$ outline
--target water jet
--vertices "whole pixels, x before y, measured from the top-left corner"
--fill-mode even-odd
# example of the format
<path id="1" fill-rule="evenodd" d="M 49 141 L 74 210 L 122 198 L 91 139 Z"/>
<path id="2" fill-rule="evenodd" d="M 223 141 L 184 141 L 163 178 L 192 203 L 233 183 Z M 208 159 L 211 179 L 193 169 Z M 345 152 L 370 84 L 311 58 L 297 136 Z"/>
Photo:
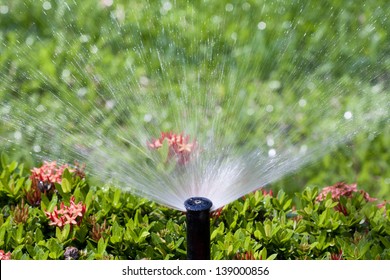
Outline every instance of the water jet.
<path id="1" fill-rule="evenodd" d="M 212 206 L 212 202 L 208 199 L 203 197 L 193 197 L 188 199 L 183 203 L 187 211 L 186 213 L 187 227 L 187 258 L 190 260 L 206 260 L 210 259 L 210 219 L 209 214 Z"/>

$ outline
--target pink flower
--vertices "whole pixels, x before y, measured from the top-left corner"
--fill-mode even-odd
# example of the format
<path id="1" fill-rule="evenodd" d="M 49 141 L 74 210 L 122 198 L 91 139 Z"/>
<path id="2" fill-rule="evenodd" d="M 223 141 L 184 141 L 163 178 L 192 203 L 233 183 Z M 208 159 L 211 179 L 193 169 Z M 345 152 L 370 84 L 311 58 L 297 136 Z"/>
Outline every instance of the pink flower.
<path id="1" fill-rule="evenodd" d="M 183 164 L 187 163 L 190 159 L 191 153 L 197 148 L 196 141 L 191 142 L 189 139 L 189 136 L 185 136 L 182 134 L 175 134 L 171 132 L 162 132 L 160 138 L 152 140 L 148 145 L 149 148 L 157 150 L 163 146 L 164 141 L 167 141 L 169 148 L 167 161 L 172 158 L 176 158 L 176 159 L 179 164 Z"/>
<path id="2" fill-rule="evenodd" d="M 368 193 L 362 190 L 358 191 L 357 188 L 357 184 L 348 185 L 342 182 L 339 182 L 332 186 L 330 186 L 323 188 L 319 195 L 318 195 L 316 199 L 317 201 L 321 201 L 325 200 L 329 192 L 330 194 L 331 192 L 332 199 L 335 201 L 339 201 L 341 196 L 345 197 L 350 198 L 352 197 L 354 193 L 359 192 L 361 193 L 366 201 L 371 202 L 376 200 L 376 198 L 371 198 Z M 347 208 L 343 205 L 340 204 L 336 205 L 334 209 L 345 215 L 349 215 L 348 214 Z"/>
<path id="3" fill-rule="evenodd" d="M 70 206 L 66 206 L 62 201 L 60 205 L 60 210 L 56 205 L 52 212 L 45 211 L 46 216 L 50 219 L 49 225 L 54 225 L 63 228 L 63 226 L 67 224 L 74 225 L 80 225 L 83 217 L 86 211 L 86 205 L 81 202 L 75 205 L 75 198 L 73 195 L 70 199 Z"/>
<path id="4" fill-rule="evenodd" d="M 321 193 L 317 196 L 316 201 L 321 201 L 325 200 L 328 193 L 331 193 L 332 199 L 335 200 L 339 200 L 341 196 L 342 196 L 350 198 L 352 197 L 353 193 L 358 192 L 357 188 L 357 184 L 354 184 L 348 185 L 343 182 L 339 182 L 332 186 L 329 186 L 322 189 Z M 375 198 L 371 198 L 368 193 L 362 190 L 359 192 L 362 193 L 366 201 L 373 201 L 377 200 Z"/>
<path id="5" fill-rule="evenodd" d="M 6 254 L 3 250 L 0 250 L 0 260 L 11 260 L 11 252 L 7 252 Z"/>
<path id="6" fill-rule="evenodd" d="M 384 201 L 378 204 L 377 207 L 380 209 L 384 208 L 385 210 L 386 204 L 390 203 L 388 201 L 384 200 Z"/>
<path id="7" fill-rule="evenodd" d="M 71 170 L 67 164 L 57 166 L 56 161 L 49 162 L 45 161 L 43 165 L 39 168 L 34 168 L 31 170 L 31 174 L 30 178 L 38 187 L 42 192 L 47 191 L 54 186 L 54 183 L 62 183 L 62 175 L 65 169 L 68 169 L 72 173 L 77 170 L 72 169 Z"/>

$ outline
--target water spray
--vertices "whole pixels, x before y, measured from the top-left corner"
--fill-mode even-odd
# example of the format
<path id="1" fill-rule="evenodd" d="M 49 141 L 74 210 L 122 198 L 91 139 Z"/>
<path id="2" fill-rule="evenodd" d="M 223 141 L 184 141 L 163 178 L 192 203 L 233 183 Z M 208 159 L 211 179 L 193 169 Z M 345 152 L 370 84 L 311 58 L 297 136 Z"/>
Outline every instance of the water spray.
<path id="1" fill-rule="evenodd" d="M 210 218 L 209 214 L 212 206 L 212 202 L 208 199 L 203 197 L 193 197 L 188 199 L 183 203 L 187 211 L 186 213 L 187 227 L 187 258 L 190 260 L 206 260 L 210 259 Z"/>

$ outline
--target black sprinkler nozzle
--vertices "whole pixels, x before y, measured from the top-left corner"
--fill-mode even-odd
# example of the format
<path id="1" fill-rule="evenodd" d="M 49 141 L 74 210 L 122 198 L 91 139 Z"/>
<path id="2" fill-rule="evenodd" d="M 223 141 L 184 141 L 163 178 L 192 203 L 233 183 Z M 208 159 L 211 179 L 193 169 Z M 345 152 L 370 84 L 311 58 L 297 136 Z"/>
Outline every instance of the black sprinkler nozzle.
<path id="1" fill-rule="evenodd" d="M 188 199 L 183 203 L 187 211 L 186 213 L 187 225 L 187 258 L 190 260 L 210 260 L 210 210 L 212 206 L 212 202 L 208 199 L 203 197 L 193 197 Z"/>

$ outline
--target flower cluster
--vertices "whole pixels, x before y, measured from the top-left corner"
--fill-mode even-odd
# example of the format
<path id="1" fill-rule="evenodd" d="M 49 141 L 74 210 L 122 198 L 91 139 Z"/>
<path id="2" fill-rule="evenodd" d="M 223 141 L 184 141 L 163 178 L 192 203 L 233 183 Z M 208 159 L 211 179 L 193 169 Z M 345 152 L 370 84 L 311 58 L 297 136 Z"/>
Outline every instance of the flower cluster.
<path id="1" fill-rule="evenodd" d="M 184 164 L 188 162 L 190 158 L 191 153 L 195 150 L 197 146 L 196 141 L 191 142 L 189 136 L 185 136 L 182 134 L 175 134 L 171 132 L 166 133 L 162 131 L 160 138 L 155 139 L 148 144 L 149 148 L 154 149 L 160 149 L 164 144 L 165 140 L 169 148 L 167 161 L 168 160 L 174 157 L 176 158 L 179 164 Z"/>
<path id="2" fill-rule="evenodd" d="M 11 252 L 7 252 L 6 254 L 3 250 L 0 250 L 0 260 L 11 260 Z"/>
<path id="3" fill-rule="evenodd" d="M 256 260 L 255 256 L 254 256 L 253 252 L 246 252 L 244 253 L 236 253 L 236 254 L 233 259 L 236 260 Z M 262 259 L 261 256 L 260 259 Z"/>
<path id="4" fill-rule="evenodd" d="M 341 249 L 340 249 L 338 253 L 331 253 L 330 258 L 330 260 L 343 260 L 343 253 Z"/>
<path id="5" fill-rule="evenodd" d="M 20 223 L 24 223 L 27 221 L 29 214 L 29 209 L 28 205 L 26 205 L 23 199 L 22 200 L 21 204 L 18 204 L 14 209 L 14 213 L 13 218 L 14 216 L 14 222 L 18 224 Z"/>
<path id="6" fill-rule="evenodd" d="M 101 224 L 97 223 L 96 217 L 94 216 L 90 216 L 88 220 L 89 224 L 93 225 L 92 226 L 92 229 L 90 233 L 91 238 L 97 242 L 103 237 L 109 236 L 108 235 L 109 230 L 110 232 L 111 227 L 107 225 L 107 221 L 105 219 L 104 222 Z"/>
<path id="7" fill-rule="evenodd" d="M 54 185 L 54 183 L 61 183 L 62 179 L 62 175 L 65 169 L 69 169 L 69 172 L 74 172 L 74 169 L 70 169 L 68 165 L 66 164 L 58 166 L 56 161 L 49 162 L 45 161 L 43 165 L 39 168 L 33 168 L 31 171 L 31 175 L 30 177 L 34 185 L 35 183 L 42 192 L 50 190 Z"/>
<path id="8" fill-rule="evenodd" d="M 328 193 L 331 193 L 332 199 L 335 200 L 339 200 L 342 196 L 346 197 L 351 198 L 355 192 L 359 192 L 364 195 L 363 196 L 366 201 L 373 201 L 377 200 L 375 198 L 371 198 L 368 193 L 362 190 L 358 191 L 357 188 L 357 184 L 354 184 L 348 185 L 343 182 L 339 182 L 332 186 L 329 186 L 322 189 L 321 193 L 317 196 L 316 200 L 318 201 L 322 201 L 326 199 Z"/>
<path id="9" fill-rule="evenodd" d="M 81 202 L 75 205 L 75 198 L 73 195 L 70 199 L 70 206 L 66 206 L 62 201 L 59 210 L 56 205 L 52 212 L 45 211 L 46 216 L 50 219 L 49 225 L 54 225 L 63 228 L 63 226 L 67 224 L 74 225 L 80 225 L 81 222 L 86 211 L 86 205 Z"/>
<path id="10" fill-rule="evenodd" d="M 332 186 L 329 186 L 322 189 L 321 193 L 317 196 L 316 200 L 321 201 L 325 200 L 329 192 L 330 194 L 331 192 L 332 199 L 335 201 L 339 201 L 341 197 L 345 197 L 350 198 L 352 197 L 354 193 L 358 192 L 362 194 L 364 198 L 367 202 L 371 202 L 376 200 L 376 198 L 374 198 L 370 197 L 368 193 L 362 190 L 358 191 L 357 188 L 357 184 L 354 184 L 348 185 L 342 182 L 339 182 Z M 349 215 L 347 209 L 345 205 L 339 203 L 339 204 L 334 207 L 335 210 L 345 215 Z"/>

